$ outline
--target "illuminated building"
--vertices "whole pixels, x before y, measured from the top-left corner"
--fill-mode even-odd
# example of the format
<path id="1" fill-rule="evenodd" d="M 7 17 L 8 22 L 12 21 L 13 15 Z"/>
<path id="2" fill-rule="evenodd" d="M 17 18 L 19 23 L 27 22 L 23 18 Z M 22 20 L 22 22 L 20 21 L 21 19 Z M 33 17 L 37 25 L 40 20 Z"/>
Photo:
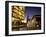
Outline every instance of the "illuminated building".
<path id="1" fill-rule="evenodd" d="M 27 24 L 27 28 L 28 26 L 30 30 L 30 28 L 33 29 L 41 29 L 41 16 L 40 15 L 36 15 L 32 17 L 33 18 L 29 20 Z"/>
<path id="2" fill-rule="evenodd" d="M 12 6 L 12 25 L 13 29 L 16 27 L 25 26 L 21 24 L 22 22 L 23 19 L 24 21 L 24 7 L 22 6 L 14 6 L 16 5 Z M 14 30 L 20 30 L 18 29 L 20 28 L 16 29 Z"/>
<path id="3" fill-rule="evenodd" d="M 19 20 L 23 20 L 24 18 L 24 7 L 18 6 L 12 6 L 12 15 L 15 19 L 16 17 L 16 21 L 18 18 Z"/>

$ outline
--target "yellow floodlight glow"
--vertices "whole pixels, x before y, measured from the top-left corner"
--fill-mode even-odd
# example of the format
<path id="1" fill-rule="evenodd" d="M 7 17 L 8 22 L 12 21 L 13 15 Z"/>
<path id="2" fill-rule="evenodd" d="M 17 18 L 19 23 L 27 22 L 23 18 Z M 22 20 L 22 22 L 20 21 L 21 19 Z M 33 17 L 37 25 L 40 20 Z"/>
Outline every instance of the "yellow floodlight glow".
<path id="1" fill-rule="evenodd" d="M 20 15 L 22 15 L 22 13 L 20 12 L 17 13 Z"/>
<path id="2" fill-rule="evenodd" d="M 18 7 L 16 6 L 13 7 L 16 8 L 18 11 Z"/>
<path id="3" fill-rule="evenodd" d="M 26 23 L 27 21 L 26 17 L 22 22 Z"/>
<path id="4" fill-rule="evenodd" d="M 14 19 L 16 18 L 12 17 L 12 21 L 16 20 Z"/>
<path id="5" fill-rule="evenodd" d="M 18 10 L 14 9 L 12 10 L 17 13 L 18 13 Z"/>
<path id="6" fill-rule="evenodd" d="M 22 10 L 24 8 L 20 6 L 19 8 Z"/>
<path id="7" fill-rule="evenodd" d="M 22 22 L 26 23 L 26 20 L 22 20 Z"/>

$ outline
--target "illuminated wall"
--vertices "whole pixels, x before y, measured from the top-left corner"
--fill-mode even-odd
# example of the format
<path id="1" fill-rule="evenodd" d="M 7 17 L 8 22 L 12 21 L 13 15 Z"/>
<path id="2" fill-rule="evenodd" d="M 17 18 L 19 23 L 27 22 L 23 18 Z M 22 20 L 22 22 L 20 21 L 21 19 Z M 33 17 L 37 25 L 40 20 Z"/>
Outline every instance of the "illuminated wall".
<path id="1" fill-rule="evenodd" d="M 12 18 L 13 16 L 14 20 L 18 20 L 16 19 L 20 20 L 24 19 L 24 7 L 20 6 L 12 6 Z"/>
<path id="2" fill-rule="evenodd" d="M 22 24 L 21 24 L 22 20 L 24 20 L 24 7 L 23 6 L 16 6 L 14 5 L 12 6 L 12 27 L 13 29 L 12 29 L 13 31 L 15 30 L 16 31 L 16 30 L 19 30 L 19 28 L 18 27 L 21 27 Z M 19 22 L 18 22 L 19 21 Z M 17 28 L 16 28 L 17 27 Z"/>

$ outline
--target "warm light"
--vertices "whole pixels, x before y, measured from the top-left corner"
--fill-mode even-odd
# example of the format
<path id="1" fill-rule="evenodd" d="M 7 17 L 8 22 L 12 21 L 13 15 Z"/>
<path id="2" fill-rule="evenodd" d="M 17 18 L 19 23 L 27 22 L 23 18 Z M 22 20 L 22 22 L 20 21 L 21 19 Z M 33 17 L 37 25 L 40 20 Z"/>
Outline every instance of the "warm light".
<path id="1" fill-rule="evenodd" d="M 32 21 L 32 23 L 36 22 L 36 21 L 35 17 Z"/>
<path id="2" fill-rule="evenodd" d="M 13 11 L 17 13 L 18 13 L 18 10 L 14 9 Z"/>
<path id="3" fill-rule="evenodd" d="M 27 22 L 25 21 L 21 21 L 25 23 Z"/>
<path id="4" fill-rule="evenodd" d="M 23 15 L 21 14 L 23 13 L 19 12 L 18 11 L 19 15 Z"/>
<path id="5" fill-rule="evenodd" d="M 14 18 L 23 19 L 24 19 L 24 12 L 23 8 L 25 7 L 19 6 L 14 6 L 14 9 L 12 9 L 13 12 L 12 13 L 14 17 L 13 19 L 14 21 Z M 26 22 L 25 20 L 24 22 Z"/>
<path id="6" fill-rule="evenodd" d="M 26 20 L 22 20 L 22 22 L 26 23 Z"/>
<path id="7" fill-rule="evenodd" d="M 28 21 L 25 19 L 23 20 L 21 21 L 25 23 Z"/>
<path id="8" fill-rule="evenodd" d="M 12 21 L 14 21 L 16 19 L 12 17 Z"/>
<path id="9" fill-rule="evenodd" d="M 18 11 L 18 7 L 16 6 L 13 7 L 16 8 Z"/>
<path id="10" fill-rule="evenodd" d="M 19 8 L 22 10 L 24 8 L 20 6 Z"/>

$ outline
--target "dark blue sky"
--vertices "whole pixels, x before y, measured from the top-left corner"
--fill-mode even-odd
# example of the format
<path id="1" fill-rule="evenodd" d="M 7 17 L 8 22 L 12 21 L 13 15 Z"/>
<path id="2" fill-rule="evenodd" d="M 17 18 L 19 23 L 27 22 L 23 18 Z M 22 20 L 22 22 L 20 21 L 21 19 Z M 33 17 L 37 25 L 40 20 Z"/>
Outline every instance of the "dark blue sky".
<path id="1" fill-rule="evenodd" d="M 41 15 L 41 7 L 27 7 L 26 5 L 25 10 L 25 19 L 27 15 L 28 17 L 29 15 L 29 19 L 30 18 L 35 15 Z"/>

